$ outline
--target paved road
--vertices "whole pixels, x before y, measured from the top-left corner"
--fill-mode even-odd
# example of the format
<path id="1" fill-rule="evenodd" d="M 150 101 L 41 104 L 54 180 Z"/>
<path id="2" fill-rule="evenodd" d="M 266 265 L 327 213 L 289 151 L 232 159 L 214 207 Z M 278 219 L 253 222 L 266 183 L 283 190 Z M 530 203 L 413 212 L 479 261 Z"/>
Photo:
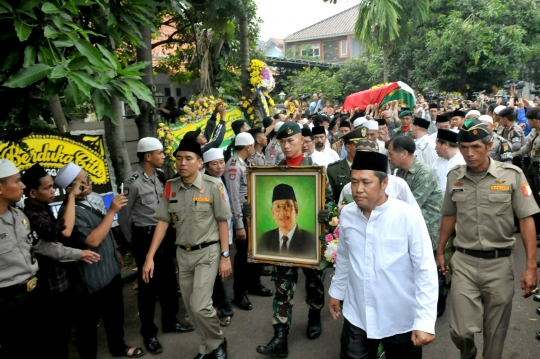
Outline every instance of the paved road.
<path id="1" fill-rule="evenodd" d="M 323 332 L 321 337 L 313 341 L 308 340 L 305 335 L 308 309 L 305 303 L 304 276 L 300 274 L 293 316 L 293 321 L 289 338 L 289 359 L 326 359 L 339 358 L 339 341 L 343 320 L 333 321 L 325 307 L 322 314 Z M 506 342 L 503 358 L 510 359 L 540 358 L 540 342 L 535 339 L 534 334 L 540 327 L 540 317 L 536 313 L 536 308 L 540 304 L 531 300 L 522 298 L 519 280 L 524 266 L 524 252 L 522 244 L 518 241 L 515 252 L 515 263 L 516 293 L 513 300 L 513 310 L 509 333 Z M 266 344 L 272 336 L 273 330 L 271 323 L 272 313 L 271 307 L 272 298 L 251 297 L 254 310 L 245 312 L 236 308 L 231 327 L 223 328 L 229 344 L 229 358 L 234 359 L 264 359 L 254 349 L 260 344 Z M 162 359 L 191 359 L 197 354 L 198 344 L 194 333 L 180 334 L 165 334 L 159 333 L 158 337 L 164 348 L 164 352 L 156 357 Z M 436 322 L 436 340 L 424 349 L 424 358 L 459 358 L 459 354 L 451 341 L 448 330 L 448 311 Z M 142 339 L 139 334 L 139 323 L 136 294 L 130 284 L 124 287 L 125 313 L 125 339 L 127 344 L 142 346 Z M 107 349 L 105 334 L 102 326 L 99 326 L 99 359 L 112 358 Z M 263 277 L 263 285 L 273 289 L 273 284 L 268 277 Z M 477 347 L 482 348 L 482 338 L 480 333 L 476 337 Z M 78 358 L 72 341 L 70 358 Z M 328 288 L 331 279 L 328 274 L 325 281 L 325 288 Z M 183 318 L 185 311 L 181 300 L 181 313 L 178 318 Z M 156 317 L 156 323 L 159 323 L 159 308 Z M 400 289 L 395 288 L 397 298 Z M 155 357 L 151 353 L 144 358 Z"/>

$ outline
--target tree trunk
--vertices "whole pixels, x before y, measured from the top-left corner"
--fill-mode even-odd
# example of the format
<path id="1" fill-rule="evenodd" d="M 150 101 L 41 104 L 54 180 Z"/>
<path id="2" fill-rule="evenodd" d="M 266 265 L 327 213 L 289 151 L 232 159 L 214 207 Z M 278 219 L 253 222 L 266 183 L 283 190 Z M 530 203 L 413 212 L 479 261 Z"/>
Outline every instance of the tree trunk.
<path id="1" fill-rule="evenodd" d="M 59 132 L 61 133 L 68 132 L 68 124 L 64 114 L 63 109 L 60 102 L 59 96 L 56 95 L 49 100 L 49 102 L 53 118 Z"/>
<path id="2" fill-rule="evenodd" d="M 240 49 L 241 75 L 241 80 L 242 92 L 243 96 L 250 97 L 252 95 L 249 88 L 249 76 L 248 69 L 250 61 L 249 54 L 248 22 L 247 14 L 245 12 L 240 15 L 239 21 Z"/>
<path id="3" fill-rule="evenodd" d="M 104 120 L 105 138 L 115 174 L 117 184 L 119 185 L 125 181 L 132 173 L 131 167 L 125 141 L 124 120 L 122 113 L 122 104 L 114 95 L 111 99 L 111 103 L 116 115 L 116 124 L 108 117 L 104 115 L 103 122 Z"/>
<path id="4" fill-rule="evenodd" d="M 383 79 L 384 83 L 388 83 L 388 58 L 389 54 L 388 47 L 389 46 L 385 45 L 383 47 Z"/>
<path id="5" fill-rule="evenodd" d="M 143 82 L 155 95 L 155 89 L 153 79 L 152 52 L 151 39 L 151 31 L 149 27 L 144 26 L 140 26 L 140 30 L 147 48 L 141 47 L 137 49 L 136 57 L 138 62 L 146 61 L 151 62 L 149 66 L 142 70 L 141 70 L 145 75 L 141 77 Z M 141 111 L 141 114 L 134 119 L 139 132 L 139 138 L 148 137 L 155 137 L 158 124 L 155 114 L 155 109 L 148 103 L 138 99 L 138 104 Z"/>

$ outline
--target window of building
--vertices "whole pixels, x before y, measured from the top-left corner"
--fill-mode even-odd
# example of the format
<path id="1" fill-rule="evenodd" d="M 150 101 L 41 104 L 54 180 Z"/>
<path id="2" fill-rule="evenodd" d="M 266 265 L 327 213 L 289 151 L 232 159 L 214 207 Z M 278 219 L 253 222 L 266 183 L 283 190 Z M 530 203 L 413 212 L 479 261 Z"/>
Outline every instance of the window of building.
<path id="1" fill-rule="evenodd" d="M 302 48 L 301 51 L 301 56 L 307 56 L 320 58 L 320 44 L 318 43 L 316 44 L 311 44 L 311 48 L 308 47 L 310 46 L 303 46 L 306 48 Z"/>
<path id="2" fill-rule="evenodd" d="M 348 41 L 346 40 L 341 40 L 340 43 L 340 56 L 347 56 L 348 54 Z"/>

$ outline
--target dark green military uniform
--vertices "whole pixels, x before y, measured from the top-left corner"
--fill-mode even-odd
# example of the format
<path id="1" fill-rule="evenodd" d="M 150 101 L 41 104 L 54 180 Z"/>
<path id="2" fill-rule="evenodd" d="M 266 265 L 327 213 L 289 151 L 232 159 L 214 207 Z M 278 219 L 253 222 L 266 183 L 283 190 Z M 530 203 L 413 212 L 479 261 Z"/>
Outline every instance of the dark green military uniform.
<path id="1" fill-rule="evenodd" d="M 351 181 L 350 174 L 351 173 L 350 164 L 347 159 L 344 159 L 333 163 L 328 166 L 327 173 L 327 178 L 332 190 L 333 198 L 337 200 L 340 196 L 342 190 L 345 185 Z"/>

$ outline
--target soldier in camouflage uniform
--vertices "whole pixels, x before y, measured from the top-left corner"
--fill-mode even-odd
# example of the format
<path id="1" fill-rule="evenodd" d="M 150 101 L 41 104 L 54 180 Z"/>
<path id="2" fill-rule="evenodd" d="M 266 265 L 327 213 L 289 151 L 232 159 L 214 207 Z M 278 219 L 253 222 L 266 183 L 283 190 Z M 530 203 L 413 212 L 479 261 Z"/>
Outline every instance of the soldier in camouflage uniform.
<path id="1" fill-rule="evenodd" d="M 497 134 L 494 130 L 494 125 L 493 118 L 488 115 L 479 116 L 479 120 L 486 125 L 492 134 L 492 140 L 493 144 L 491 149 L 488 153 L 488 156 L 495 160 L 502 162 L 512 163 L 513 156 L 510 144 L 507 140 Z"/>
<path id="2" fill-rule="evenodd" d="M 286 357 L 288 352 L 287 338 L 292 319 L 293 298 L 298 277 L 298 267 L 275 266 L 272 279 L 275 283 L 276 291 L 273 303 L 273 316 L 274 336 L 266 346 L 262 345 L 257 347 L 257 352 L 264 355 Z M 306 302 L 309 308 L 308 326 L 306 332 L 308 339 L 317 339 L 321 333 L 320 311 L 324 305 L 324 287 L 322 279 L 322 270 L 302 268 L 306 278 L 306 287 L 307 291 Z M 286 158 L 280 162 L 280 166 L 309 166 L 313 164 L 311 158 L 302 156 L 302 147 L 303 139 L 300 126 L 295 122 L 287 122 L 281 126 L 276 136 L 280 143 Z"/>
<path id="3" fill-rule="evenodd" d="M 428 165 L 418 160 L 414 155 L 415 146 L 413 139 L 403 136 L 391 138 L 388 149 L 389 153 L 389 159 L 392 165 L 398 169 L 396 176 L 404 179 L 409 186 L 421 210 L 428 228 L 434 251 L 438 249 L 440 224 L 442 216 L 440 212 L 442 203 L 442 192 L 438 185 L 437 177 L 433 169 Z"/>

